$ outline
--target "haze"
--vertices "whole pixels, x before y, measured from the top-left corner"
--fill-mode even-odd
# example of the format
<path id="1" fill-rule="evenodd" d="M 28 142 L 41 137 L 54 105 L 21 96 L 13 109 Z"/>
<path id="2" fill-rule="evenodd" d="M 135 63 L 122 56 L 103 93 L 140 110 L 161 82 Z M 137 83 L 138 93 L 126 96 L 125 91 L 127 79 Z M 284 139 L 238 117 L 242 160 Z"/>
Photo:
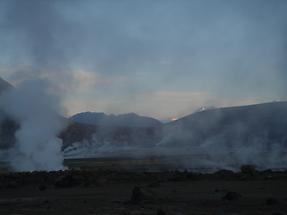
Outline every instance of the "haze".
<path id="1" fill-rule="evenodd" d="M 177 117 L 190 113 L 202 106 L 226 106 L 278 100 L 286 100 L 287 10 L 287 2 L 283 0 L 270 1 L 266 0 L 206 0 L 202 1 L 188 0 L 121 0 L 100 1 L 92 0 L 46 0 L 1 0 L 0 5 L 0 76 L 17 86 L 24 81 L 37 78 L 46 78 L 59 93 L 67 110 L 67 115 L 89 110 L 98 112 L 117 113 L 135 112 L 139 114 L 153 116 L 161 119 Z"/>

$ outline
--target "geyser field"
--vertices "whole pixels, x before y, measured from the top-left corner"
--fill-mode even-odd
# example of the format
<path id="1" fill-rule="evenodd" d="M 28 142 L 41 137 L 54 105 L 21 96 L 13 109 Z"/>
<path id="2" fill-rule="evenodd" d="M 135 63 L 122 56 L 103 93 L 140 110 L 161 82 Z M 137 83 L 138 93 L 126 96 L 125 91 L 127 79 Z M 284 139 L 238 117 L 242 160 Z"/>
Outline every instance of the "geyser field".
<path id="1" fill-rule="evenodd" d="M 54 214 L 156 214 L 160 215 L 168 214 L 287 214 L 287 178 L 286 139 L 287 121 L 285 117 L 287 110 L 287 102 L 274 102 L 254 105 L 220 108 L 205 108 L 194 113 L 170 122 L 163 123 L 155 119 L 134 114 L 112 115 L 88 112 L 65 118 L 59 114 L 61 109 L 58 98 L 46 83 L 38 80 L 11 87 L 5 88 L 0 98 L 2 110 L 0 180 L 0 214 L 21 214 L 25 215 Z M 35 100 L 22 99 L 32 95 Z"/>
<path id="2" fill-rule="evenodd" d="M 57 135 L 50 133 L 63 147 L 58 152 L 61 157 L 60 165 L 49 165 L 47 157 L 51 158 L 55 155 L 48 156 L 51 151 L 41 147 L 29 154 L 25 149 L 18 161 L 28 155 L 29 166 L 17 163 L 15 158 L 11 159 L 11 155 L 18 156 L 14 152 L 10 153 L 9 148 L 1 151 L 8 153 L 0 155 L 7 158 L 0 165 L 0 214 L 12 214 L 35 215 L 44 214 L 88 214 L 170 214 L 174 215 L 183 214 L 280 214 L 287 214 L 287 185 L 286 154 L 284 150 L 286 119 L 281 117 L 285 112 L 287 103 L 283 102 L 276 102 L 247 106 L 205 110 L 163 125 L 155 123 L 150 128 L 140 127 L 134 128 L 137 116 L 132 115 L 133 128 L 124 126 L 118 122 L 118 116 L 111 121 L 117 125 L 112 128 L 110 118 L 101 121 L 101 125 L 87 124 L 73 120 L 66 124 L 65 130 Z M 39 157 L 33 158 L 38 149 L 43 151 L 46 155 L 43 160 Z M 213 118 L 213 124 L 196 124 Z M 187 144 L 196 140 L 196 144 L 191 147 Z M 15 141 L 10 147 L 18 146 Z M 232 129 L 226 129 L 225 123 Z M 215 138 L 215 132 L 221 139 Z M 59 171 L 48 171 L 52 168 Z M 269 135 L 264 135 L 267 130 Z M 239 131 L 241 136 L 236 136 Z"/>
<path id="3" fill-rule="evenodd" d="M 287 12 L 287 0 L 51 0 L 0 0 L 0 215 L 210 215 L 287 215 Z"/>

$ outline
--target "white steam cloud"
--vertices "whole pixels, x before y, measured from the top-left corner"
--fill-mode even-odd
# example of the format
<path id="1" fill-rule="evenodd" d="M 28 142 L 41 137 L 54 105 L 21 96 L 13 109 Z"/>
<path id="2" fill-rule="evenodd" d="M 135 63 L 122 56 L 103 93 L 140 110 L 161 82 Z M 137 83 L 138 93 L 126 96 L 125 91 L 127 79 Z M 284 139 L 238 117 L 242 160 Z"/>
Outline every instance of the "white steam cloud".
<path id="1" fill-rule="evenodd" d="M 63 169 L 63 156 L 61 152 L 61 141 L 57 136 L 59 132 L 63 129 L 64 125 L 63 119 L 58 115 L 62 110 L 58 96 L 50 91 L 48 82 L 41 80 L 31 80 L 24 82 L 16 88 L 7 92 L 1 96 L 1 106 L 8 115 L 18 122 L 20 127 L 15 133 L 16 141 L 14 147 L 10 150 L 9 157 L 10 164 L 14 170 L 19 171 L 47 170 L 47 171 Z"/>

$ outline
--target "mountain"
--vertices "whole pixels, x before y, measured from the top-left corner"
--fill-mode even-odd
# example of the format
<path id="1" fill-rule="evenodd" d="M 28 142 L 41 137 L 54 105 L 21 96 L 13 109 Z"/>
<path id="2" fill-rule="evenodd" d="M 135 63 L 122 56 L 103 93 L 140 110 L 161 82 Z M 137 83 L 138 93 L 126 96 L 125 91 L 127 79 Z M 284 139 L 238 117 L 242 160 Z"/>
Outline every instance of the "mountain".
<path id="1" fill-rule="evenodd" d="M 287 102 L 274 102 L 270 103 L 266 103 L 253 105 L 235 107 L 215 108 L 198 112 L 169 123 L 164 126 L 164 133 L 168 134 L 169 138 L 166 138 L 166 142 L 177 145 L 186 144 L 198 145 L 205 144 L 211 144 L 219 146 L 230 147 L 237 145 L 249 146 L 259 144 L 264 144 L 267 146 L 271 144 L 282 144 L 287 146 Z"/>
<path id="2" fill-rule="evenodd" d="M 83 143 L 82 144 L 86 143 L 91 146 L 91 145 L 98 146 L 108 145 L 113 146 L 135 146 L 152 147 L 161 140 L 161 127 L 143 127 L 121 126 L 102 126 L 80 123 L 72 122 L 60 135 L 60 137 L 63 141 L 63 148 L 70 146 L 75 143 Z"/>
<path id="3" fill-rule="evenodd" d="M 103 149 L 115 150 L 116 149 L 136 146 L 135 149 L 139 151 L 138 147 L 154 147 L 155 151 L 176 154 L 197 153 L 202 155 L 215 156 L 218 161 L 229 158 L 235 159 L 244 159 L 238 163 L 251 162 L 253 157 L 259 162 L 267 162 L 262 158 L 277 161 L 272 156 L 279 157 L 282 162 L 282 153 L 286 152 L 287 140 L 287 102 L 273 102 L 269 103 L 235 107 L 217 108 L 204 108 L 192 114 L 171 122 L 157 126 L 149 126 L 143 127 L 142 124 L 130 123 L 126 121 L 111 121 L 117 119 L 117 116 L 108 116 L 102 113 L 97 114 L 91 113 L 90 121 L 82 121 L 78 119 L 81 123 L 73 121 L 61 136 L 64 141 L 64 147 L 68 152 L 79 151 L 78 148 L 86 148 L 85 153 L 92 154 L 91 151 L 99 152 Z M 265 155 L 268 151 L 269 155 Z"/>
<path id="4" fill-rule="evenodd" d="M 145 117 L 141 117 L 135 114 L 126 114 L 117 116 L 113 115 L 107 115 L 103 113 L 83 113 L 75 115 L 71 119 L 71 125 L 64 133 L 63 137 L 65 146 L 69 145 L 74 142 L 80 142 L 84 140 L 88 140 L 92 142 L 93 138 L 100 142 L 139 144 L 158 145 L 156 144 L 174 145 L 178 147 L 183 146 L 197 146 L 210 144 L 227 147 L 231 147 L 240 145 L 245 146 L 253 146 L 259 143 L 267 145 L 278 144 L 285 144 L 287 147 L 287 102 L 273 102 L 260 104 L 236 107 L 214 108 L 205 109 L 171 122 L 163 124 L 151 118 Z"/>
<path id="5" fill-rule="evenodd" d="M 90 112 L 85 112 L 74 115 L 70 119 L 70 124 L 66 130 L 60 135 L 63 140 L 63 148 L 69 147 L 74 143 L 87 143 L 88 145 L 101 146 L 105 145 L 118 146 L 145 146 L 143 147 L 153 146 L 161 140 L 161 129 L 163 125 L 160 121 L 149 117 L 140 116 L 136 114 L 132 113 L 118 115 Z"/>
<path id="6" fill-rule="evenodd" d="M 203 147 L 204 150 L 215 152 L 224 150 L 228 152 L 232 151 L 248 153 L 256 151 L 256 150 L 277 152 L 271 154 L 276 157 L 287 150 L 287 102 L 273 102 L 246 106 L 204 109 L 174 121 L 163 124 L 154 118 L 140 116 L 134 113 L 118 115 L 107 115 L 103 113 L 97 113 L 89 112 L 76 114 L 69 119 L 69 124 L 67 128 L 63 130 L 59 136 L 63 141 L 63 148 L 64 150 L 74 145 L 83 145 L 91 147 L 100 147 L 107 146 L 111 147 L 118 146 L 122 147 L 127 146 L 142 146 L 146 147 L 161 146 L 176 146 L 172 149 L 183 149 L 187 146 Z M 8 148 L 15 140 L 14 134 L 18 127 L 16 123 L 2 116 L 0 127 L 0 148 Z M 7 88 L 11 85 L 1 84 Z M 190 151 L 184 151 L 185 154 Z"/>
<path id="7" fill-rule="evenodd" d="M 70 118 L 73 122 L 88 124 L 102 126 L 111 126 L 115 127 L 119 126 L 134 127 L 157 127 L 162 125 L 163 124 L 159 121 L 150 117 L 140 116 L 134 113 L 123 114 L 117 115 L 108 115 L 104 113 L 90 112 L 85 112 L 83 113 L 79 113 L 75 115 Z"/>
<path id="8" fill-rule="evenodd" d="M 85 112 L 74 115 L 70 119 L 70 124 L 67 129 L 60 134 L 63 141 L 63 148 L 65 156 L 69 157 L 77 155 L 86 156 L 93 156 L 103 150 L 105 151 L 110 150 L 114 151 L 116 148 L 121 150 L 133 147 L 153 147 L 161 140 L 162 136 L 161 131 L 163 124 L 159 121 L 150 117 L 140 116 L 134 113 L 123 114 L 119 115 L 108 115 L 104 113 L 89 112 Z"/>

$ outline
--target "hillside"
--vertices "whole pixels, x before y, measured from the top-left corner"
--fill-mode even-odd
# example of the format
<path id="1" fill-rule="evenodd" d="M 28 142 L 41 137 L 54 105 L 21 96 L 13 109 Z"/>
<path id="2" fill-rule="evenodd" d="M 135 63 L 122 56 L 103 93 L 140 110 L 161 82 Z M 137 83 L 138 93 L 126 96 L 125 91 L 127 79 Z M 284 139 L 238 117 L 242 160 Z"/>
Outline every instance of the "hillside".
<path id="1" fill-rule="evenodd" d="M 173 142 L 177 144 L 189 144 L 198 145 L 211 142 L 218 145 L 230 146 L 241 144 L 243 145 L 256 144 L 263 141 L 267 144 L 270 143 L 275 143 L 286 144 L 287 138 L 287 102 L 274 102 L 272 103 L 268 103 L 244 106 L 236 107 L 231 107 L 214 109 L 198 112 L 169 123 L 165 127 L 165 132 L 172 136 L 170 143 Z"/>
<path id="2" fill-rule="evenodd" d="M 149 147 L 153 146 L 161 140 L 161 127 L 149 127 L 115 126 L 100 126 L 88 124 L 72 122 L 61 134 L 60 136 L 63 140 L 63 147 L 65 148 L 69 146 L 73 143 L 87 143 L 90 145 L 100 146 L 106 144 L 118 146 L 125 145 L 137 145 Z"/>
<path id="3" fill-rule="evenodd" d="M 140 116 L 133 113 L 117 115 L 109 115 L 102 113 L 86 112 L 84 113 L 80 113 L 75 115 L 70 118 L 70 124 L 66 130 L 62 132 L 60 136 L 63 140 L 63 147 L 65 156 L 75 156 L 81 155 L 86 157 L 93 156 L 102 150 L 107 151 L 107 149 L 113 151 L 116 149 L 120 150 L 132 147 L 154 147 L 162 138 L 161 132 L 162 124 L 158 120 L 148 117 Z"/>

